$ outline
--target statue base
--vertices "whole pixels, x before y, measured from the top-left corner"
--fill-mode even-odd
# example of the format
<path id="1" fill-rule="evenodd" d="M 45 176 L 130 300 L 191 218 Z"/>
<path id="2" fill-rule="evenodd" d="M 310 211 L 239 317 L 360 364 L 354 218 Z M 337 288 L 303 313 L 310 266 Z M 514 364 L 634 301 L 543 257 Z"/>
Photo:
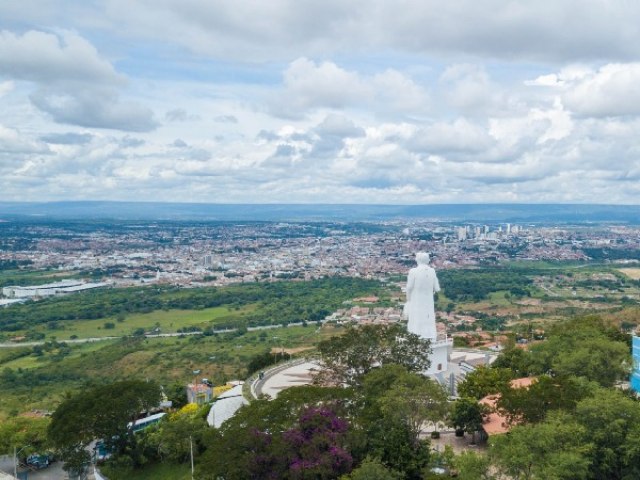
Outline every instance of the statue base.
<path id="1" fill-rule="evenodd" d="M 432 352 L 430 356 L 431 365 L 428 370 L 424 373 L 428 375 L 432 375 L 443 372 L 447 372 L 448 368 L 449 357 L 453 349 L 453 338 L 441 337 L 431 343 Z"/>

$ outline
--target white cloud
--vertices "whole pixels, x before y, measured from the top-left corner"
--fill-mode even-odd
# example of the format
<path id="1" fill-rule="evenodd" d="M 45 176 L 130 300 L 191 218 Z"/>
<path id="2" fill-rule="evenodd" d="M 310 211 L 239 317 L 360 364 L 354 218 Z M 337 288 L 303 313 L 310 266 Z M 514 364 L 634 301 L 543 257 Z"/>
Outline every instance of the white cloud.
<path id="1" fill-rule="evenodd" d="M 100 57 L 95 47 L 77 34 L 69 31 L 62 31 L 59 35 L 38 31 L 28 31 L 21 36 L 5 30 L 0 33 L 0 72 L 17 80 L 26 80 L 49 85 L 64 82 L 95 82 L 99 84 L 117 84 L 124 81 L 124 77 L 118 74 L 110 63 Z"/>
<path id="2" fill-rule="evenodd" d="M 553 74 L 539 75 L 536 79 L 532 80 L 527 80 L 523 83 L 528 86 L 540 86 L 547 87 L 560 86 L 564 83 L 557 75 L 552 73 Z"/>
<path id="3" fill-rule="evenodd" d="M 11 81 L 6 81 L 4 82 L 0 82 L 0 98 L 6 95 L 13 90 L 15 84 Z"/>
<path id="4" fill-rule="evenodd" d="M 445 92 L 446 97 L 453 106 L 463 111 L 472 112 L 480 109 L 484 109 L 493 99 L 494 91 L 491 87 L 489 77 L 486 71 L 480 66 L 468 64 L 457 64 L 447 68 L 440 77 L 440 81 Z"/>
<path id="5" fill-rule="evenodd" d="M 365 108 L 373 111 L 407 113 L 424 110 L 429 96 L 424 89 L 407 76 L 397 70 L 389 69 L 371 76 L 362 75 L 358 72 L 345 69 L 332 62 L 316 63 L 306 58 L 299 58 L 291 63 L 283 74 L 283 89 L 270 104 L 272 113 L 283 117 L 296 118 L 302 117 L 310 111 L 321 108 L 339 110 L 351 108 Z"/>
<path id="6" fill-rule="evenodd" d="M 608 2 L 605 7 L 600 0 L 544 0 L 516 3 L 506 0 L 444 2 L 437 0 L 407 0 L 400 5 L 383 0 L 332 0 L 319 3 L 290 0 L 227 2 L 220 0 L 144 0 L 133 2 L 126 0 L 109 0 L 102 15 L 109 19 L 114 28 L 125 29 L 141 37 L 165 41 L 170 38 L 195 52 L 220 58 L 262 61 L 275 58 L 282 59 L 303 55 L 324 56 L 338 54 L 347 47 L 356 51 L 380 51 L 384 49 L 447 57 L 453 55 L 543 61 L 601 60 L 607 58 L 626 60 L 640 56 L 640 33 L 636 27 L 636 19 L 640 17 L 640 5 L 628 2 Z"/>
<path id="7" fill-rule="evenodd" d="M 360 137 L 364 135 L 364 129 L 358 126 L 349 118 L 343 115 L 335 114 L 330 114 L 325 117 L 319 125 L 315 128 L 315 132 L 322 136 L 327 135 L 341 138 L 350 137 Z"/>
<path id="8" fill-rule="evenodd" d="M 611 116 L 640 115 L 640 90 L 638 86 L 640 82 L 640 63 L 632 63 L 630 64 L 608 64 L 595 71 L 590 72 L 575 80 L 567 86 L 563 98 L 565 105 L 570 109 L 578 114 L 588 116 Z"/>
<path id="9" fill-rule="evenodd" d="M 129 131 L 148 131 L 156 128 L 157 124 L 150 109 L 136 103 L 123 101 L 118 90 L 125 84 L 126 78 L 115 70 L 111 63 L 102 58 L 94 46 L 78 34 L 67 30 L 62 30 L 57 34 L 31 30 L 20 36 L 4 29 L 0 34 L 0 72 L 16 81 L 33 82 L 38 88 L 29 96 L 34 106 L 51 116 L 55 122 L 86 127 L 104 128 Z"/>
<path id="10" fill-rule="evenodd" d="M 155 129 L 158 125 L 154 118 L 151 110 L 141 105 L 131 102 L 122 102 L 113 91 L 100 89 L 87 88 L 71 93 L 41 89 L 33 93 L 30 97 L 33 104 L 41 110 L 51 115 L 55 122 L 86 127 L 104 128 L 127 131 L 143 132 Z"/>
<path id="11" fill-rule="evenodd" d="M 436 122 L 417 131 L 408 142 L 410 148 L 416 151 L 421 151 L 430 153 L 447 152 L 477 152 L 485 151 L 492 147 L 494 140 L 488 133 L 487 129 L 472 123 L 464 118 L 459 118 L 450 123 L 444 122 Z"/>
<path id="12" fill-rule="evenodd" d="M 18 130 L 0 125 L 0 152 L 5 153 L 23 153 L 27 154 L 38 153 L 48 153 L 48 148 L 45 143 L 24 137 Z"/>
<path id="13" fill-rule="evenodd" d="M 41 0 L 39 10 L 31 0 L 0 4 L 0 125 L 0 199 L 94 198 L 256 202 L 342 202 L 605 201 L 637 203 L 640 173 L 638 63 L 629 63 L 640 57 L 640 32 L 635 25 L 640 6 L 572 0 L 516 3 L 505 0 L 443 2 L 410 0 L 401 4 L 379 0 L 309 2 L 288 0 L 227 2 L 191 0 L 109 0 L 95 4 Z"/>
<path id="14" fill-rule="evenodd" d="M 392 111 L 407 112 L 421 112 L 429 105 L 429 96 L 425 89 L 419 85 L 406 75 L 396 70 L 390 69 L 386 69 L 383 73 L 377 74 L 372 78 L 372 83 L 380 103 L 387 105 L 388 109 Z"/>
<path id="15" fill-rule="evenodd" d="M 271 108 L 273 113 L 285 116 L 298 116 L 303 115 L 310 109 L 322 107 L 339 109 L 356 104 L 371 97 L 373 93 L 370 87 L 362 81 L 357 73 L 344 70 L 332 62 L 325 62 L 318 64 L 306 58 L 299 58 L 290 64 L 283 75 L 284 90 L 272 103 Z"/>

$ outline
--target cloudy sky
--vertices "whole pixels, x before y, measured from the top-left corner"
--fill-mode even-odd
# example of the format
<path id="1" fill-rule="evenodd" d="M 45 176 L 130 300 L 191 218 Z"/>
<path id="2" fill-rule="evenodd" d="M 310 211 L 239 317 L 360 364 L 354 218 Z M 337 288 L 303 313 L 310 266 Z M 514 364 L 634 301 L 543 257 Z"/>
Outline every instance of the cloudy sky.
<path id="1" fill-rule="evenodd" d="M 640 195 L 640 1 L 552 0 L 523 1 L 491 0 L 250 0 L 22 0 L 0 2 L 0 201 L 107 200 L 245 203 L 478 203 L 482 202 L 638 204 Z"/>

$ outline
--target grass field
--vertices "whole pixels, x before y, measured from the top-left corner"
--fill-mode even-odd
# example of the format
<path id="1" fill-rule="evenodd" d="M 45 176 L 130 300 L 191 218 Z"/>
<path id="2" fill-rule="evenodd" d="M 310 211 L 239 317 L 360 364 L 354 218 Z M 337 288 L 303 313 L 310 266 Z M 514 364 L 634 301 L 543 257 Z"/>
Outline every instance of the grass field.
<path id="1" fill-rule="evenodd" d="M 46 283 L 59 281 L 63 279 L 67 279 L 78 278 L 78 272 L 69 272 L 32 270 L 2 270 L 0 273 L 0 286 L 19 285 L 38 285 Z"/>
<path id="2" fill-rule="evenodd" d="M 229 333 L 220 335 L 149 338 L 130 338 L 81 344 L 69 344 L 63 357 L 57 348 L 36 355 L 31 348 L 20 349 L 20 353 L 27 355 L 16 359 L 10 358 L 17 350 L 9 349 L 0 352 L 0 381 L 3 373 L 10 370 L 19 376 L 18 384 L 12 387 L 4 387 L 0 383 L 0 417 L 34 409 L 53 410 L 65 393 L 76 390 L 87 384 L 108 382 L 130 378 L 138 378 L 154 380 L 166 387 L 179 383 L 183 385 L 193 380 L 193 370 L 201 370 L 199 376 L 209 378 L 217 385 L 233 379 L 244 380 L 248 374 L 246 366 L 253 356 L 269 351 L 304 348 L 304 354 L 308 354 L 318 341 L 340 333 L 342 328 L 329 326 L 317 327 L 314 323 L 306 327 L 300 326 L 246 332 L 242 335 Z"/>
<path id="3" fill-rule="evenodd" d="M 237 320 L 254 310 L 254 306 L 247 306 L 237 309 L 222 306 L 198 310 L 159 310 L 149 313 L 127 315 L 121 323 L 116 318 L 110 317 L 92 320 L 70 320 L 57 322 L 58 328 L 52 330 L 43 325 L 36 327 L 33 331 L 45 333 L 48 339 L 55 337 L 58 341 L 70 339 L 74 335 L 80 338 L 86 338 L 130 335 L 139 328 L 149 331 L 157 327 L 164 333 L 175 333 L 179 329 L 187 327 L 199 327 L 204 328 L 225 322 Z M 112 323 L 114 328 L 105 328 L 106 323 Z"/>

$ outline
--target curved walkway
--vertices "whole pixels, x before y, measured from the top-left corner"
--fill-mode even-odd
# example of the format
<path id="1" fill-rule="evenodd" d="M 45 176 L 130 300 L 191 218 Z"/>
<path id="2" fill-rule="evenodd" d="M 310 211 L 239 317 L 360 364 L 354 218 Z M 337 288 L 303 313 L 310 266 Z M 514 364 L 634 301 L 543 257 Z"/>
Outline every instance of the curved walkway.
<path id="1" fill-rule="evenodd" d="M 305 359 L 299 359 L 288 363 L 279 365 L 265 372 L 262 379 L 258 378 L 254 379 L 251 384 L 251 394 L 255 399 L 264 394 L 273 398 L 277 397 L 278 393 L 282 390 L 290 387 L 310 384 L 312 380 L 312 371 L 317 370 L 318 366 L 315 362 Z"/>

